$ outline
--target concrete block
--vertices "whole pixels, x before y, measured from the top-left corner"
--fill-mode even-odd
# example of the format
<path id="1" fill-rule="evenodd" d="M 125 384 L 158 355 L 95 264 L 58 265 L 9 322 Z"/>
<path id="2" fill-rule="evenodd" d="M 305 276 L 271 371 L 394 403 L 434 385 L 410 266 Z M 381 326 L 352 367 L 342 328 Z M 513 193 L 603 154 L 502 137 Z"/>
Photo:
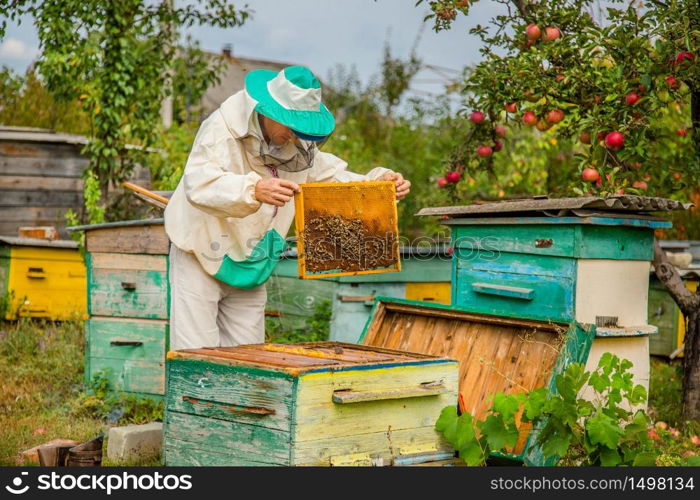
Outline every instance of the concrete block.
<path id="1" fill-rule="evenodd" d="M 114 462 L 120 462 L 153 456 L 161 453 L 162 441 L 162 430 L 163 424 L 160 422 L 151 422 L 151 423 L 140 425 L 131 425 L 120 427 L 112 427 L 109 432 L 108 438 L 107 457 Z"/>

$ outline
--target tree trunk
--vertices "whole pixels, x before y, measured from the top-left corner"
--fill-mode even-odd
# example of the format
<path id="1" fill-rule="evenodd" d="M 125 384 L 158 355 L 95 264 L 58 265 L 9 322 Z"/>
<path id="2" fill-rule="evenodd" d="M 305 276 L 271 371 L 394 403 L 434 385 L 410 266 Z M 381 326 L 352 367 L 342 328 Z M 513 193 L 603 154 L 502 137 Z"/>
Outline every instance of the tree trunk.
<path id="1" fill-rule="evenodd" d="M 657 276 L 678 305 L 686 320 L 686 330 L 684 344 L 683 379 L 683 414 L 686 419 L 693 419 L 700 420 L 700 289 L 694 294 L 686 288 L 676 268 L 669 262 L 665 253 L 655 240 L 654 249 L 654 268 Z"/>

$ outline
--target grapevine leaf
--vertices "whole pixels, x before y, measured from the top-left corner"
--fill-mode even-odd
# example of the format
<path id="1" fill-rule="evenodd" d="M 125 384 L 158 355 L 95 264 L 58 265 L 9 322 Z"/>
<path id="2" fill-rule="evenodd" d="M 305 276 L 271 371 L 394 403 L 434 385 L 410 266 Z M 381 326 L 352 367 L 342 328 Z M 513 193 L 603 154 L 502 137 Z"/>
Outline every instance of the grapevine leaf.
<path id="1" fill-rule="evenodd" d="M 465 447 L 460 448 L 459 453 L 460 458 L 469 466 L 478 466 L 483 465 L 485 461 L 485 457 L 484 452 L 481 447 L 478 441 L 472 439 Z"/>
<path id="2" fill-rule="evenodd" d="M 505 446 L 506 444 L 511 446 L 514 445 L 518 437 L 518 430 L 513 426 L 506 426 L 501 416 L 493 415 L 494 414 L 488 416 L 481 426 L 482 431 L 486 437 L 489 447 L 495 450 L 499 450 Z"/>
<path id="3" fill-rule="evenodd" d="M 460 416 L 457 420 L 456 431 L 456 438 L 453 444 L 455 449 L 461 449 L 469 442 L 474 440 L 475 436 L 473 425 L 473 419 L 471 414 L 465 413 Z"/>
<path id="4" fill-rule="evenodd" d="M 558 434 L 552 436 L 543 443 L 542 450 L 545 456 L 562 456 L 566 454 L 571 442 L 571 434 L 564 434 L 562 435 Z"/>
<path id="5" fill-rule="evenodd" d="M 457 420 L 457 410 L 456 406 L 447 406 L 442 410 L 438 419 L 435 425 L 435 429 L 439 431 L 444 433 L 450 423 L 451 424 Z"/>
<path id="6" fill-rule="evenodd" d="M 540 416 L 547 400 L 547 390 L 544 388 L 540 388 L 530 392 L 527 399 L 524 404 L 524 415 L 526 419 L 531 421 Z"/>
<path id="7" fill-rule="evenodd" d="M 501 414 L 504 420 L 512 418 L 515 413 L 519 410 L 519 403 L 517 397 L 510 395 L 506 395 L 500 392 L 495 395 L 493 406 L 493 410 Z"/>
<path id="8" fill-rule="evenodd" d="M 621 458 L 617 450 L 618 449 L 610 449 L 606 447 L 603 447 L 600 452 L 600 459 L 601 465 L 606 466 L 618 466 L 621 462 Z"/>
<path id="9" fill-rule="evenodd" d="M 587 420 L 585 426 L 589 437 L 592 444 L 600 444 L 612 449 L 616 448 L 620 438 L 624 431 L 615 420 L 604 413 L 600 412 Z"/>

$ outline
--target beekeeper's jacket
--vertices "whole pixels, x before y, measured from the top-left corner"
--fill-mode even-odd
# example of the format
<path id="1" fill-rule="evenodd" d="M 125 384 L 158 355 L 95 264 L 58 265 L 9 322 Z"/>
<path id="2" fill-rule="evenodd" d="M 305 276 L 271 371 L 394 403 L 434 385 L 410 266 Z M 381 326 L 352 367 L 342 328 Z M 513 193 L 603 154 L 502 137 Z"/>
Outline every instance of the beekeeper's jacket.
<path id="1" fill-rule="evenodd" d="M 285 246 L 285 239 L 294 217 L 294 204 L 292 200 L 280 208 L 257 201 L 254 195 L 256 182 L 264 178 L 279 177 L 296 183 L 371 180 L 375 180 L 390 170 L 380 167 L 373 169 L 366 176 L 346 171 L 347 163 L 331 154 L 317 151 L 311 168 L 297 172 L 288 172 L 278 169 L 266 167 L 252 151 L 259 151 L 259 144 L 263 137 L 254 108 L 257 103 L 243 89 L 229 98 L 203 122 L 197 134 L 182 177 L 165 211 L 165 229 L 172 243 L 181 249 L 194 254 L 207 273 L 232 286 L 246 289 L 258 286 L 268 279 Z M 252 147 L 244 147 L 244 141 L 253 141 Z"/>

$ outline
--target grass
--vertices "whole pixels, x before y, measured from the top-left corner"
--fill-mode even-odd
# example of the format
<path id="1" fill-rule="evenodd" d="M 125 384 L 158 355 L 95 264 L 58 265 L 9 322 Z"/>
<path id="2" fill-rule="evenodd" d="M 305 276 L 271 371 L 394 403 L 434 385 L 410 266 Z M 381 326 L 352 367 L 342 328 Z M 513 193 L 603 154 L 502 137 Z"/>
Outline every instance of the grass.
<path id="1" fill-rule="evenodd" d="M 107 433 L 110 425 L 142 422 L 162 415 L 161 405 L 120 394 L 108 395 L 104 389 L 99 387 L 100 381 L 86 391 L 83 386 L 83 329 L 81 321 L 55 322 L 23 319 L 17 322 L 0 322 L 0 438 L 0 465 L 19 465 L 21 451 L 57 438 L 71 439 L 82 442 Z M 149 464 L 154 465 L 160 463 L 159 456 L 145 460 Z M 110 412 L 116 412 L 117 418 L 108 419 Z"/>

